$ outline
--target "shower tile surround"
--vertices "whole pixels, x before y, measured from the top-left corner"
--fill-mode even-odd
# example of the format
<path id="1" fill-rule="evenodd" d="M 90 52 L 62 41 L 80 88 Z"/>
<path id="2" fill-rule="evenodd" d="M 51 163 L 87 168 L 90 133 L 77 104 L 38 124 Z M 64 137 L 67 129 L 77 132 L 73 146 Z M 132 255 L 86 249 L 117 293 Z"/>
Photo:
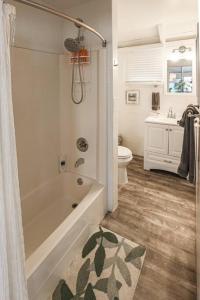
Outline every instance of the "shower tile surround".
<path id="1" fill-rule="evenodd" d="M 64 54 L 63 42 L 66 37 L 72 37 L 78 35 L 76 26 L 59 18 L 13 1 L 9 0 L 10 3 L 15 5 L 17 10 L 15 45 L 12 52 L 13 102 L 16 109 L 15 116 L 19 162 L 19 172 L 23 178 L 20 183 L 22 199 L 41 185 L 50 181 L 58 174 L 58 160 L 61 155 L 67 155 L 67 163 L 68 169 L 93 178 L 101 177 L 101 182 L 105 181 L 105 170 L 101 170 L 103 164 L 96 165 L 98 157 L 104 160 L 106 137 L 104 137 L 106 112 L 102 111 L 106 104 L 105 99 L 106 91 L 103 91 L 105 80 L 106 55 L 100 41 L 91 33 L 84 31 L 86 47 L 91 50 L 91 64 L 84 67 L 85 95 L 82 105 L 73 105 L 71 99 L 71 77 L 72 67 L 69 63 L 68 57 Z M 110 15 L 111 11 L 111 2 L 103 0 L 100 5 L 97 0 L 87 2 L 68 9 L 67 13 L 71 15 L 80 15 L 84 21 L 93 26 L 103 34 L 107 40 L 111 40 L 112 34 Z M 80 137 L 88 138 L 89 150 L 83 154 L 76 149 L 76 140 Z M 82 156 L 87 162 L 77 170 L 73 169 L 75 161 Z M 44 145 L 44 136 L 48 138 L 49 145 Z M 51 112 L 44 111 L 51 102 Z M 39 115 L 40 123 L 33 125 Z M 37 96 L 37 104 L 32 100 Z M 40 75 L 37 74 L 37 68 L 40 68 Z M 27 129 L 28 120 L 31 127 Z M 27 145 L 24 150 L 22 145 Z M 96 121 L 100 122 L 98 127 Z M 23 111 L 23 118 L 20 117 Z M 93 14 L 88 13 L 93 10 Z M 51 80 L 50 86 L 47 85 Z M 29 110 L 29 101 L 31 106 Z M 40 128 L 44 130 L 39 132 Z"/>
<path id="2" fill-rule="evenodd" d="M 96 179 L 100 182 L 105 184 L 106 168 L 106 114 L 106 81 L 105 76 L 107 59 L 106 54 L 99 41 L 93 34 L 85 32 L 87 48 L 91 49 L 91 64 L 85 67 L 85 98 L 82 105 L 73 106 L 71 100 L 71 71 L 72 67 L 69 63 L 68 58 L 64 55 L 63 42 L 66 37 L 74 37 L 77 33 L 77 29 L 74 25 L 48 14 L 9 0 L 17 9 L 17 20 L 15 46 L 12 50 L 12 70 L 14 111 L 18 157 L 22 210 L 26 212 L 23 219 L 24 226 L 28 226 L 38 214 L 42 214 L 48 201 L 54 201 L 62 192 L 57 182 L 60 175 L 58 161 L 60 155 L 67 155 L 67 170 Z M 100 2 L 96 0 L 69 10 L 68 13 L 75 16 L 80 15 L 84 20 L 99 30 L 110 41 L 112 32 L 106 29 L 110 27 L 111 2 L 106 0 Z M 80 137 L 85 137 L 89 143 L 89 150 L 85 153 L 79 152 L 76 148 L 76 139 Z M 105 208 L 105 195 L 94 205 L 99 214 L 92 222 L 100 222 L 99 216 L 103 217 L 102 208 Z M 74 170 L 74 162 L 81 157 L 85 158 L 85 164 Z M 49 196 L 42 192 L 46 184 L 49 188 Z M 58 276 L 57 270 L 50 270 L 52 277 Z M 59 265 L 59 272 L 64 273 L 64 265 Z M 50 285 L 53 290 L 57 281 L 53 283 L 50 279 Z M 84 242 L 89 232 L 81 237 Z M 49 298 L 40 297 L 39 290 L 37 300 Z M 45 286 L 46 277 L 40 284 Z M 95 14 L 88 14 L 95 9 Z M 27 250 L 27 257 L 32 253 Z M 67 262 L 71 259 L 67 254 Z M 104 22 L 100 21 L 103 17 Z"/>
<path id="3" fill-rule="evenodd" d="M 60 137 L 59 122 L 60 114 L 57 99 L 59 99 L 59 57 L 56 55 L 22 49 L 12 48 L 12 70 L 13 92 L 14 115 L 15 119 L 16 135 L 18 159 L 20 184 L 20 188 L 22 199 L 28 194 L 46 182 L 57 176 L 58 170 L 57 158 L 60 152 Z"/>
<path id="4" fill-rule="evenodd" d="M 95 40 L 100 49 L 91 50 L 91 64 L 84 67 L 84 102 L 80 105 L 74 105 L 71 100 L 71 77 L 72 67 L 69 63 L 69 58 L 64 53 L 63 42 L 65 37 L 77 34 L 77 28 L 69 23 L 66 24 L 58 18 L 14 2 L 17 9 L 17 20 L 15 46 L 12 50 L 12 67 L 13 97 L 17 143 L 19 166 L 20 188 L 22 200 L 34 191 L 36 192 L 42 185 L 52 181 L 59 173 L 58 162 L 60 155 L 67 155 L 67 169 L 95 179 L 99 177 L 98 173 L 97 158 L 102 155 L 105 150 L 101 145 L 101 150 L 97 150 L 100 136 L 104 125 L 97 126 L 97 120 L 101 122 L 99 114 L 99 92 L 103 95 L 102 91 L 98 91 L 98 84 L 102 85 L 99 72 L 102 71 L 102 57 L 105 55 L 100 53 L 101 45 L 94 37 L 86 33 L 87 41 Z M 89 143 L 89 150 L 85 153 L 81 153 L 76 147 L 76 140 L 80 137 L 85 137 Z M 85 164 L 75 170 L 74 163 L 80 157 L 85 158 Z M 85 11 L 85 20 L 87 21 L 88 8 L 81 5 L 80 10 Z M 68 12 L 73 14 L 73 9 Z M 33 39 L 37 34 L 37 40 Z"/>
<path id="5" fill-rule="evenodd" d="M 68 170 L 75 171 L 75 162 L 80 158 L 85 158 L 85 163 L 77 168 L 77 172 L 89 177 L 96 179 L 97 177 L 97 131 L 98 107 L 98 91 L 97 87 L 98 75 L 98 51 L 91 51 L 91 65 L 83 65 L 84 83 L 84 101 L 79 105 L 75 105 L 71 100 L 71 89 L 72 67 L 69 63 L 70 58 L 63 55 L 60 56 L 60 116 L 61 124 L 60 128 L 61 132 L 61 152 L 67 154 L 67 160 Z M 89 144 L 88 150 L 83 153 L 78 150 L 76 144 L 79 137 L 85 137 Z M 76 71 L 75 81 L 76 88 L 81 85 L 78 81 L 78 75 Z M 80 96 L 76 89 L 75 94 L 78 98 Z M 88 111 L 92 111 L 92 113 L 88 118 Z M 67 102 L 66 99 L 70 99 Z"/>

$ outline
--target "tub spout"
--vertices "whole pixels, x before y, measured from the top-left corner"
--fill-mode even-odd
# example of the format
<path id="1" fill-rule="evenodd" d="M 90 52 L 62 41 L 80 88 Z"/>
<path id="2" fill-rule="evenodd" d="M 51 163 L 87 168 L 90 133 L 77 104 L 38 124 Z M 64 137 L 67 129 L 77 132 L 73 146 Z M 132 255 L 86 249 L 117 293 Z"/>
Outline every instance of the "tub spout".
<path id="1" fill-rule="evenodd" d="M 75 163 L 75 168 L 77 168 L 81 165 L 85 163 L 85 159 L 83 158 L 79 158 Z"/>

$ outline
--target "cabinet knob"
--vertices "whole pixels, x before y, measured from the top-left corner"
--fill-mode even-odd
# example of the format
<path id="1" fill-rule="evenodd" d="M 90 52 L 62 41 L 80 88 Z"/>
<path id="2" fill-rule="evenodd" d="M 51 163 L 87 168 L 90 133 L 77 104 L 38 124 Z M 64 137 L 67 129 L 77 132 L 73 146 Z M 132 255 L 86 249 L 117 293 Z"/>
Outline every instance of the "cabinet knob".
<path id="1" fill-rule="evenodd" d="M 168 130 L 171 132 L 174 130 L 170 129 Z"/>
<path id="2" fill-rule="evenodd" d="M 164 130 L 169 131 L 169 129 L 167 128 Z"/>

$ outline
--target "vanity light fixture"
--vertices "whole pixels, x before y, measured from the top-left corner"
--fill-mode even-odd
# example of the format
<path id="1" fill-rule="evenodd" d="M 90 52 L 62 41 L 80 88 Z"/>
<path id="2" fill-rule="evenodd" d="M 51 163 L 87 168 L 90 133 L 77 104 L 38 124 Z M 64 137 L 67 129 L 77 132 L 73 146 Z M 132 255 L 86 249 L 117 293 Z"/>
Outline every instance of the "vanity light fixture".
<path id="1" fill-rule="evenodd" d="M 183 45 L 177 48 L 172 49 L 170 53 L 168 55 L 168 59 L 172 61 L 177 61 L 181 59 L 192 60 L 193 56 L 193 52 L 192 47 L 187 47 Z"/>
<path id="2" fill-rule="evenodd" d="M 181 46 L 177 49 L 173 49 L 172 53 L 173 52 L 174 53 L 178 52 L 182 54 L 186 52 L 187 51 L 192 51 L 192 48 L 191 47 Z"/>

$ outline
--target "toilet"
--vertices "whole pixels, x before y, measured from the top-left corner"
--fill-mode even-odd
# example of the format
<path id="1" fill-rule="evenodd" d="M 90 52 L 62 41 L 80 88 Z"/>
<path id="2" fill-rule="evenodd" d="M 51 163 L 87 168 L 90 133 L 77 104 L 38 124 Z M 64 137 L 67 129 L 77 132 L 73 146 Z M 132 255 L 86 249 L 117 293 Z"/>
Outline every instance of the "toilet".
<path id="1" fill-rule="evenodd" d="M 133 157 L 131 150 L 127 148 L 122 146 L 118 146 L 118 184 L 124 184 L 128 183 L 127 168 L 128 165 L 131 161 Z"/>

